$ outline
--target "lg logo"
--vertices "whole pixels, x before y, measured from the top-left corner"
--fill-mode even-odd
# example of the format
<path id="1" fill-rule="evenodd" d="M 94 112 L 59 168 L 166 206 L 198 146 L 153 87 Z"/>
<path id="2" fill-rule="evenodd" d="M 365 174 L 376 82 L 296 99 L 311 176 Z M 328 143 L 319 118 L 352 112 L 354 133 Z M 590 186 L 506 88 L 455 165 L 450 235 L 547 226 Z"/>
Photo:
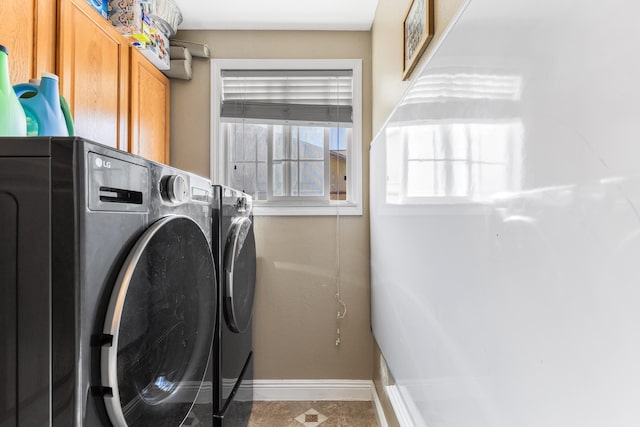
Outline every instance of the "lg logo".
<path id="1" fill-rule="evenodd" d="M 99 168 L 106 168 L 110 169 L 111 167 L 111 162 L 107 161 L 104 160 L 100 158 L 96 158 L 95 161 L 96 166 Z"/>

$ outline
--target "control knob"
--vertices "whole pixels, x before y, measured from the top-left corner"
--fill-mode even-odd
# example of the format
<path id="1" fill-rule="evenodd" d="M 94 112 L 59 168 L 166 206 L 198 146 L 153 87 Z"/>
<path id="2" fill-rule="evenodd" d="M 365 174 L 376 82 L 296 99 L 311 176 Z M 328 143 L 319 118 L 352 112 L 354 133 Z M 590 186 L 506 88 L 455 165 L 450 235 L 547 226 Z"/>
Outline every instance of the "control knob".
<path id="1" fill-rule="evenodd" d="M 161 182 L 161 192 L 166 200 L 172 203 L 178 204 L 186 202 L 189 196 L 189 191 L 187 182 L 182 175 L 170 175 L 163 178 Z"/>

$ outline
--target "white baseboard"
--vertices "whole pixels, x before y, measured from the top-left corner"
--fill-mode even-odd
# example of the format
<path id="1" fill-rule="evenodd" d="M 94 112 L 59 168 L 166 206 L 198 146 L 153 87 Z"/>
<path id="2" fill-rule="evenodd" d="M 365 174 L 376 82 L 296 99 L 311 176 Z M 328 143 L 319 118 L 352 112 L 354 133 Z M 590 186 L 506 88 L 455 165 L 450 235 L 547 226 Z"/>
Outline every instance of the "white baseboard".
<path id="1" fill-rule="evenodd" d="M 373 403 L 376 414 L 376 417 L 379 427 L 389 427 L 384 412 L 382 405 L 374 385 L 372 389 Z"/>
<path id="2" fill-rule="evenodd" d="M 326 401 L 330 400 L 343 401 L 371 401 L 373 383 L 369 380 L 254 380 L 253 384 L 254 388 L 254 400 L 259 401 L 298 401 L 315 400 Z"/>
<path id="3" fill-rule="evenodd" d="M 372 380 L 254 380 L 254 401 L 372 401 L 380 427 L 388 427 L 381 404 Z"/>
<path id="4" fill-rule="evenodd" d="M 397 419 L 401 427 L 414 427 L 414 424 L 410 415 L 409 411 L 396 386 L 395 385 L 385 386 L 385 391 L 390 401 Z"/>

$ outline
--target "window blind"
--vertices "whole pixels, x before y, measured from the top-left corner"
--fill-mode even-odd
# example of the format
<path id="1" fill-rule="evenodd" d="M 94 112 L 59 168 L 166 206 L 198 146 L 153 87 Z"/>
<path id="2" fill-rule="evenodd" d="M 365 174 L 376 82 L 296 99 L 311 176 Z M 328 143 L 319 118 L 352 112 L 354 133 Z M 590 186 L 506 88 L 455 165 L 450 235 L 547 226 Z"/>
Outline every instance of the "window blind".
<path id="1" fill-rule="evenodd" d="M 221 119 L 252 119 L 331 123 L 337 122 L 347 124 L 352 122 L 353 76 L 351 70 L 221 70 L 222 88 Z"/>

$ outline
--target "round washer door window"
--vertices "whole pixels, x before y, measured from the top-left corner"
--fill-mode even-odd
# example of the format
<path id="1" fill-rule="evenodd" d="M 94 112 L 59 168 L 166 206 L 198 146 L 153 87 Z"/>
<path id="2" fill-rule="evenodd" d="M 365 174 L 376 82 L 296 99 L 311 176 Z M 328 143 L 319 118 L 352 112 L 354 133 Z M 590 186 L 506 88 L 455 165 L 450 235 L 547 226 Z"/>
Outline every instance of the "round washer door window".
<path id="1" fill-rule="evenodd" d="M 232 331 L 239 333 L 246 331 L 250 323 L 252 315 L 255 290 L 256 268 L 256 255 L 255 240 L 251 220 L 247 217 L 238 217 L 233 221 L 225 247 L 224 270 L 224 299 L 225 315 L 228 325 Z"/>
<path id="2" fill-rule="evenodd" d="M 180 216 L 170 216 L 157 221 L 143 233 L 125 262 L 112 293 L 103 332 L 112 338 L 112 344 L 102 347 L 101 364 L 103 386 L 112 391 L 103 397 L 108 414 L 114 426 L 178 426 L 184 421 L 195 401 L 204 377 L 211 349 L 216 308 L 215 271 L 210 247 L 200 227 L 191 219 Z"/>

